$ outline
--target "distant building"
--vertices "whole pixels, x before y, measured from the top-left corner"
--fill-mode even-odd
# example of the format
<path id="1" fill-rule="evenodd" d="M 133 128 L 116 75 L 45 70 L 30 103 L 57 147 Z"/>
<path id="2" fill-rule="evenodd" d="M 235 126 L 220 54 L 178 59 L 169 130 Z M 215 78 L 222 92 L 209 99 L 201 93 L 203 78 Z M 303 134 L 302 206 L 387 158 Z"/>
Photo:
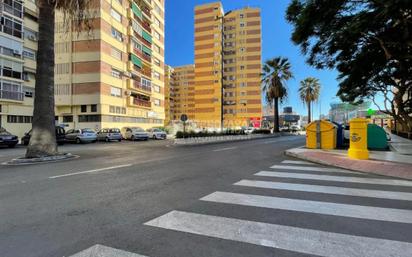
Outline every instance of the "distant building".
<path id="1" fill-rule="evenodd" d="M 282 111 L 279 115 L 279 123 L 281 126 L 286 125 L 294 124 L 298 124 L 300 125 L 301 116 L 295 112 L 294 113 L 292 107 L 288 106 L 283 108 L 283 113 Z M 270 115 L 265 115 L 263 118 L 263 122 L 267 128 L 268 125 L 269 126 L 273 126 L 274 120 L 273 110 Z"/>

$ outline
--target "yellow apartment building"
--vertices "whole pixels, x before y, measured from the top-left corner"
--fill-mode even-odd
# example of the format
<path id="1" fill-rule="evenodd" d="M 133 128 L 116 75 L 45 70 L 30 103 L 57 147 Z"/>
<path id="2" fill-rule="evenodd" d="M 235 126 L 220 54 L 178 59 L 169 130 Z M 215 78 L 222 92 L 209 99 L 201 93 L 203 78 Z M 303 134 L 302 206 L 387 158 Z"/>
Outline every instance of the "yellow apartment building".
<path id="1" fill-rule="evenodd" d="M 36 69 L 35 57 L 36 59 L 38 29 L 36 13 L 37 9 L 34 0 L 26 0 L 25 2 L 18 0 L 5 0 L 0 3 L 0 14 L 2 22 L 0 32 L 0 65 L 1 69 L 0 78 L 0 127 L 4 128 L 8 131 L 20 137 L 26 132 L 31 129 L 33 106 L 34 88 L 35 82 L 34 76 Z"/>
<path id="2" fill-rule="evenodd" d="M 99 129 L 105 127 L 112 127 L 121 128 L 127 126 L 138 126 L 144 128 L 163 126 L 165 118 L 164 108 L 165 104 L 164 43 L 164 0 L 94 0 L 89 8 L 92 15 L 92 30 L 88 32 L 83 32 L 79 34 L 72 29 L 67 30 L 62 15 L 56 15 L 55 51 L 56 55 L 55 80 L 55 93 L 57 122 L 71 128 L 86 128 Z"/>
<path id="3" fill-rule="evenodd" d="M 223 117 L 223 127 L 228 128 L 238 128 L 244 126 L 260 126 L 262 111 L 260 80 L 261 66 L 261 22 L 260 9 L 249 7 L 224 13 L 223 8 L 220 2 L 195 6 L 195 121 L 199 127 L 214 128 L 220 128 Z"/>
<path id="4" fill-rule="evenodd" d="M 172 120 L 180 120 L 181 114 L 186 114 L 191 122 L 195 119 L 195 77 L 194 75 L 195 69 L 193 64 L 189 65 L 179 66 L 173 68 L 173 97 Z"/>
<path id="5" fill-rule="evenodd" d="M 165 117 L 164 126 L 168 126 L 173 119 L 173 113 L 172 115 L 174 100 L 173 90 L 174 88 L 173 82 L 174 84 L 173 73 L 173 69 L 170 65 L 165 64 L 165 92 Z"/>

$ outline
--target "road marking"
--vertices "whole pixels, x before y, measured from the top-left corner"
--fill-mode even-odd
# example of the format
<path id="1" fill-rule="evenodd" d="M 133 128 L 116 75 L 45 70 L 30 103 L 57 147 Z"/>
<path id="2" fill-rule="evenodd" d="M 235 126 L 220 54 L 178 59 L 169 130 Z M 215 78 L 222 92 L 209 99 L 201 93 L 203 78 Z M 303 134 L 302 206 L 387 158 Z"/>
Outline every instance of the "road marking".
<path id="1" fill-rule="evenodd" d="M 356 205 L 325 202 L 307 200 L 303 200 L 284 198 L 235 193 L 223 192 L 217 191 L 202 198 L 200 200 L 205 201 L 223 203 L 257 207 L 305 212 L 320 214 L 339 216 L 364 219 L 384 221 L 408 223 L 412 223 L 412 210 L 395 209 L 389 208 L 375 207 Z"/>
<path id="2" fill-rule="evenodd" d="M 273 224 L 237 219 L 177 211 L 172 211 L 162 216 L 145 223 L 145 225 L 199 235 L 253 244 L 257 245 L 303 253 L 309 255 L 343 257 L 386 257 L 390 256 L 405 257 L 409 257 L 412 247 L 411 243 L 342 234 L 288 226 Z"/>
<path id="3" fill-rule="evenodd" d="M 342 172 L 353 173 L 355 172 L 348 171 L 343 169 L 319 167 L 313 167 L 301 166 L 283 165 L 274 165 L 269 168 L 273 169 L 290 170 L 306 171 L 310 171 L 329 172 Z"/>
<path id="4" fill-rule="evenodd" d="M 90 170 L 78 172 L 70 173 L 61 175 L 53 176 L 49 177 L 49 179 L 53 179 L 58 178 L 71 176 L 83 174 L 92 173 L 96 172 L 109 170 L 121 168 L 128 167 L 132 166 L 132 164 L 124 164 L 126 165 L 121 165 L 109 167 L 97 169 Z"/>
<path id="5" fill-rule="evenodd" d="M 303 184 L 287 183 L 266 181 L 246 180 L 241 180 L 233 185 L 252 187 L 272 189 L 288 190 L 297 191 L 331 194 L 344 195 L 365 197 L 380 198 L 384 199 L 401 200 L 412 201 L 412 193 L 400 192 L 389 191 L 373 190 L 365 189 L 349 188 L 332 186 L 312 185 Z"/>
<path id="6" fill-rule="evenodd" d="M 412 181 L 403 180 L 389 179 L 372 178 L 339 176 L 323 175 L 306 174 L 298 173 L 284 172 L 280 172 L 262 171 L 255 174 L 257 176 L 275 177 L 282 178 L 287 178 L 302 179 L 311 180 L 332 181 L 339 182 L 360 183 L 378 185 L 407 186 L 412 187 Z"/>
<path id="7" fill-rule="evenodd" d="M 282 163 L 287 164 L 295 164 L 310 165 L 315 165 L 315 163 L 313 163 L 305 161 L 299 161 L 289 160 L 286 160 L 282 161 Z"/>
<path id="8" fill-rule="evenodd" d="M 214 149 L 213 152 L 217 152 L 231 150 L 238 148 L 236 147 L 228 147 L 226 148 Z"/>
<path id="9" fill-rule="evenodd" d="M 148 257 L 146 256 L 145 256 L 122 250 L 105 246 L 97 244 L 87 249 L 68 257 Z"/>

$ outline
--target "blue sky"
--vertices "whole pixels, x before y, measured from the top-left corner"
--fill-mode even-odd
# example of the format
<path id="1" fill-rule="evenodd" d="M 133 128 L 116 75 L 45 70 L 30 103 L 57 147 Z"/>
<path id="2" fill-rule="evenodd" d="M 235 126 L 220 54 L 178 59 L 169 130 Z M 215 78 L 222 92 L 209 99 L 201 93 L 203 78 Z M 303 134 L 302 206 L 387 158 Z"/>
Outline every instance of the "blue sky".
<path id="1" fill-rule="evenodd" d="M 262 53 L 263 61 L 276 56 L 281 56 L 288 57 L 291 63 L 295 78 L 288 82 L 289 96 L 283 106 L 293 106 L 294 111 L 302 114 L 306 114 L 307 110 L 298 97 L 297 89 L 300 81 L 307 77 L 312 76 L 319 79 L 322 86 L 320 103 L 314 107 L 314 117 L 318 117 L 320 105 L 323 114 L 326 114 L 329 109 L 329 103 L 338 100 L 335 96 L 338 89 L 337 72 L 329 70 L 316 70 L 305 63 L 305 58 L 301 53 L 299 48 L 290 41 L 292 27 L 286 21 L 284 16 L 289 0 L 224 0 L 222 1 L 225 12 L 230 10 L 237 9 L 248 6 L 261 8 L 262 20 Z M 207 0 L 166 0 L 166 63 L 172 66 L 190 64 L 194 62 L 194 47 L 193 43 L 194 37 L 194 25 L 193 21 L 194 17 L 193 11 L 195 5 L 212 2 Z"/>

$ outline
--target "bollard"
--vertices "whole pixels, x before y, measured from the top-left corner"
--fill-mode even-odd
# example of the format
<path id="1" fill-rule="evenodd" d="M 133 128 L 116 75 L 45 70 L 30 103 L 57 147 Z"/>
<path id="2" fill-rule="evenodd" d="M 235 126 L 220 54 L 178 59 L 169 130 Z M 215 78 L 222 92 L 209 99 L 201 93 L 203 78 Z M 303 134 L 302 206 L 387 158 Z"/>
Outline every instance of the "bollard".
<path id="1" fill-rule="evenodd" d="M 367 147 L 367 127 L 368 123 L 367 119 L 359 118 L 355 118 L 350 121 L 350 149 L 349 147 L 348 154 L 349 158 L 354 159 L 364 160 L 369 158 L 369 153 Z"/>

